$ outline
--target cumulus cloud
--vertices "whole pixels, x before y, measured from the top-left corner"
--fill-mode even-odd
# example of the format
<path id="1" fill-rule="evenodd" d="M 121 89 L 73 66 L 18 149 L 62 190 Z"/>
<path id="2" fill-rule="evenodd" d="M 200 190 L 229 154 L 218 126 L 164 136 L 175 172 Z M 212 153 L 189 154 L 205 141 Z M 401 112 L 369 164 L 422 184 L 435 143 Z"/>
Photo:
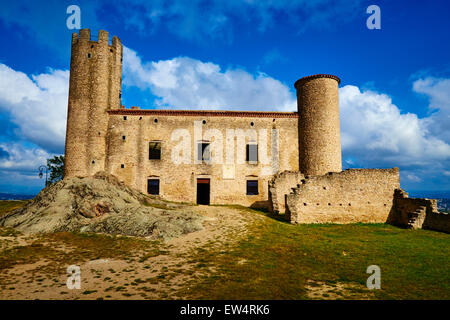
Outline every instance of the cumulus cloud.
<path id="1" fill-rule="evenodd" d="M 368 164 L 388 165 L 397 163 L 404 166 L 425 165 L 437 161 L 449 159 L 450 155 L 450 145 L 445 141 L 432 134 L 429 129 L 434 120 L 427 118 L 420 119 L 413 113 L 401 113 L 398 107 L 393 104 L 391 98 L 385 94 L 377 93 L 369 90 L 361 92 L 359 87 L 348 85 L 340 89 L 341 127 L 341 134 L 343 150 L 348 154 L 356 156 Z"/>
<path id="2" fill-rule="evenodd" d="M 0 110 L 9 114 L 11 120 L 17 127 L 17 135 L 47 150 L 54 152 L 63 152 L 64 146 L 68 93 L 69 71 L 57 70 L 50 69 L 47 73 L 37 75 L 29 76 L 19 71 L 14 70 L 4 64 L 0 64 Z"/>
<path id="3" fill-rule="evenodd" d="M 428 128 L 431 133 L 445 141 L 450 142 L 450 79 L 429 77 L 424 77 L 426 78 L 416 80 L 413 84 L 413 90 L 418 93 L 425 95 L 429 100 L 429 111 L 431 114 L 428 119 Z"/>
<path id="4" fill-rule="evenodd" d="M 0 149 L 5 155 L 0 162 L 0 171 L 11 171 L 32 172 L 36 172 L 37 168 L 41 165 L 46 164 L 46 160 L 52 155 L 40 148 L 35 146 L 31 147 L 25 145 L 21 143 L 12 142 L 10 143 L 0 143 Z"/>
<path id="5" fill-rule="evenodd" d="M 414 113 L 401 113 L 398 107 L 392 103 L 391 98 L 387 95 L 369 90 L 361 91 L 358 87 L 349 85 L 340 88 L 341 134 L 343 153 L 344 167 L 388 167 L 399 166 L 401 170 L 401 180 L 408 186 L 414 186 L 418 188 L 424 182 L 434 181 L 434 183 L 440 183 L 442 188 L 450 188 L 449 181 L 445 177 L 450 165 L 450 142 L 446 137 L 445 130 L 434 130 L 441 125 L 442 117 L 434 116 L 439 113 L 444 113 L 446 106 L 440 103 L 433 104 L 434 99 L 446 93 L 432 90 L 437 84 L 420 87 L 430 89 L 435 98 L 430 96 L 430 101 L 437 112 L 421 119 Z"/>
<path id="6" fill-rule="evenodd" d="M 136 52 L 128 48 L 124 48 L 124 86 L 136 86 L 142 89 L 148 89 L 158 98 L 155 102 L 157 106 L 162 107 L 197 109 L 229 109 L 252 110 L 270 110 L 293 111 L 296 107 L 295 95 L 285 84 L 263 73 L 252 74 L 242 69 L 233 69 L 221 70 L 219 65 L 209 62 L 204 62 L 186 57 L 180 57 L 154 62 L 143 62 Z"/>
<path id="7" fill-rule="evenodd" d="M 0 144 L 0 188 L 2 192 L 25 194 L 36 194 L 44 185 L 44 179 L 39 177 L 38 172 L 39 166 L 47 164 L 47 159 L 52 157 L 54 155 L 40 148 L 27 142 L 4 142 Z"/>

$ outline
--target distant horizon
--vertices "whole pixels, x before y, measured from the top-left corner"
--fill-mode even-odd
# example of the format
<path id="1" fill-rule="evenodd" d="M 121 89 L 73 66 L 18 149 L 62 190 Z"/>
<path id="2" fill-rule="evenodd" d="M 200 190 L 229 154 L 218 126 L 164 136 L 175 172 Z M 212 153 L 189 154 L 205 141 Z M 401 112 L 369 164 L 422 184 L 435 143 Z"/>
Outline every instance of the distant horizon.
<path id="1" fill-rule="evenodd" d="M 405 190 L 409 195 L 409 197 L 423 198 L 440 199 L 450 199 L 450 190 L 443 191 L 433 190 Z M 21 200 L 25 197 L 29 197 L 29 199 L 31 199 L 38 195 L 42 188 L 39 192 L 35 193 L 16 193 L 0 192 L 0 200 L 4 200 L 5 197 L 9 195 L 10 196 L 17 196 L 21 198 L 19 199 L 10 199 L 13 200 Z"/>

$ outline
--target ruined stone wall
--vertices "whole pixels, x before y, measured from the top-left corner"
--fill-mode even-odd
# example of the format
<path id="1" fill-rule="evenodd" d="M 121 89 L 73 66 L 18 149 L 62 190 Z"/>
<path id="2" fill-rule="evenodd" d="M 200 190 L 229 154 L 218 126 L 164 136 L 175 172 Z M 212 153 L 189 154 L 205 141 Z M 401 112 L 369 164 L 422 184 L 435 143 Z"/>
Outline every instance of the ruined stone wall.
<path id="1" fill-rule="evenodd" d="M 416 198 L 409 198 L 407 193 L 400 189 L 396 191 L 394 203 L 395 205 L 395 210 L 388 220 L 391 224 L 413 229 L 420 229 L 420 228 L 446 232 L 450 233 L 450 215 L 442 212 L 438 212 L 436 199 Z"/>
<path id="2" fill-rule="evenodd" d="M 65 177 L 82 176 L 89 176 L 105 169 L 106 149 L 106 138 L 109 118 L 107 112 L 108 108 L 118 108 L 120 104 L 122 68 L 122 45 L 118 37 L 113 37 L 111 46 L 109 42 L 109 34 L 105 31 L 99 31 L 98 41 L 91 40 L 90 29 L 81 29 L 78 36 L 76 32 L 72 36 L 72 44 L 67 124 L 65 154 Z"/>
<path id="3" fill-rule="evenodd" d="M 392 169 L 349 169 L 339 173 L 332 173 L 319 176 L 306 177 L 301 185 L 294 189 L 294 193 L 287 195 L 287 204 L 286 214 L 291 223 L 345 223 L 364 222 L 383 223 L 387 221 L 388 217 L 393 209 L 394 191 L 400 187 L 399 180 L 399 171 L 397 167 Z"/>
<path id="4" fill-rule="evenodd" d="M 268 206 L 268 182 L 276 172 L 283 170 L 298 170 L 298 146 L 297 113 L 271 113 L 251 112 L 247 113 L 192 111 L 148 110 L 135 110 L 124 109 L 110 111 L 108 137 L 107 171 L 132 186 L 143 192 L 147 192 L 147 178 L 160 179 L 160 196 L 166 200 L 192 203 L 196 202 L 197 178 L 210 178 L 210 204 L 239 204 L 247 206 Z M 234 165 L 226 163 L 225 145 L 223 149 L 223 164 L 195 164 L 196 145 L 199 140 L 213 142 L 217 139 L 210 133 L 220 133 L 223 137 L 223 144 L 233 142 L 226 140 L 228 129 L 256 130 L 257 134 L 258 152 L 258 162 L 253 164 L 245 161 L 245 145 L 249 140 L 248 136 L 245 143 L 238 151 L 237 141 L 234 137 Z M 175 164 L 172 159 L 172 152 L 180 147 L 181 142 L 190 149 L 189 163 Z M 149 145 L 149 141 L 162 141 L 161 160 L 149 160 Z M 259 195 L 246 195 L 246 180 L 258 180 Z M 262 146 L 259 133 L 262 128 L 267 134 L 266 146 Z M 176 134 L 184 131 L 190 135 L 190 140 L 184 141 Z M 200 124 L 202 135 L 198 136 L 194 132 L 194 121 Z M 272 150 L 278 150 L 278 165 L 272 161 Z M 212 156 L 219 156 L 213 143 L 210 148 Z M 244 158 L 244 163 L 236 164 L 237 155 Z M 263 153 L 267 154 L 269 162 L 264 162 Z M 278 132 L 278 138 L 274 138 L 274 132 Z"/>
<path id="5" fill-rule="evenodd" d="M 271 206 L 269 207 L 270 211 L 274 213 L 279 214 L 285 213 L 285 208 L 286 196 L 292 192 L 295 187 L 304 179 L 304 175 L 298 171 L 283 171 L 273 177 L 269 182 L 269 198 Z"/>
<path id="6" fill-rule="evenodd" d="M 449 233 L 450 233 L 450 215 L 447 213 L 435 211 L 432 211 L 426 215 L 425 220 L 422 228 L 438 231 Z"/>

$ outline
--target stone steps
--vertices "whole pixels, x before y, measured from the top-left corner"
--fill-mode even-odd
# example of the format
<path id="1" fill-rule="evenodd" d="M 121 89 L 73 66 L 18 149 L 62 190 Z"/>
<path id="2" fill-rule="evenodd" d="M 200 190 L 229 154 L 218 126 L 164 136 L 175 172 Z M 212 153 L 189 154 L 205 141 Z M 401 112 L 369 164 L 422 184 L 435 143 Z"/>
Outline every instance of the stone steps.
<path id="1" fill-rule="evenodd" d="M 420 206 L 413 212 L 408 213 L 408 228 L 414 229 L 421 228 L 421 225 L 416 225 L 420 222 L 417 220 L 423 220 L 424 216 L 425 218 L 426 211 L 426 207 L 424 206 Z"/>

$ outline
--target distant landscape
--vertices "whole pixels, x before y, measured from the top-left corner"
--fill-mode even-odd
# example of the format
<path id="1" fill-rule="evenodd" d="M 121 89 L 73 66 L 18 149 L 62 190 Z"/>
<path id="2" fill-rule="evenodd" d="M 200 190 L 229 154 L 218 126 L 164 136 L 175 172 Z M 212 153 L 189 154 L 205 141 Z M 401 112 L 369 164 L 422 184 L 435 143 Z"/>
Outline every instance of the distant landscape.
<path id="1" fill-rule="evenodd" d="M 445 212 L 450 213 L 450 199 L 444 198 L 440 199 L 438 199 L 438 210 L 441 211 Z"/>
<path id="2" fill-rule="evenodd" d="M 4 193 L 0 193 L 0 200 L 25 200 L 34 198 L 37 195 L 32 195 L 14 194 Z"/>
<path id="3" fill-rule="evenodd" d="M 436 199 L 438 200 L 438 210 L 441 211 L 446 212 L 450 212 L 450 191 L 409 191 L 409 196 L 412 197 Z"/>

